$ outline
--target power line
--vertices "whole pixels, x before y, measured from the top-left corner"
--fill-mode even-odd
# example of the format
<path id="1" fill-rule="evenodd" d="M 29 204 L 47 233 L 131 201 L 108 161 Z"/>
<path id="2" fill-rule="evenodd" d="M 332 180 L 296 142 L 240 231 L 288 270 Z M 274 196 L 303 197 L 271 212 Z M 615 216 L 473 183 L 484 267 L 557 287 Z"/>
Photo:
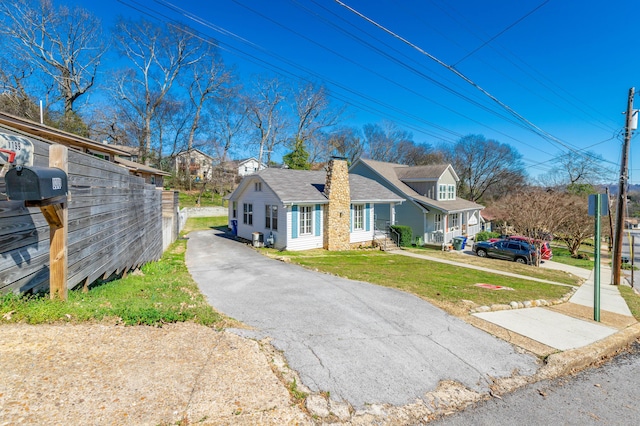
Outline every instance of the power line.
<path id="1" fill-rule="evenodd" d="M 520 18 L 489 39 L 487 40 L 475 49 L 468 53 L 463 57 L 451 66 L 455 67 L 462 62 L 483 48 L 515 26 L 534 13 L 548 3 L 551 0 L 546 0 Z"/>
<path id="2" fill-rule="evenodd" d="M 393 37 L 409 46 L 443 67 L 447 69 L 471 85 L 493 101 L 499 105 L 519 120 L 529 126 L 530 130 L 547 140 L 563 147 L 578 155 L 583 155 L 578 149 L 565 142 L 545 131 L 520 114 L 508 105 L 501 101 L 461 72 L 454 68 L 405 38 L 399 35 L 339 0 L 334 0 L 335 2 Z"/>

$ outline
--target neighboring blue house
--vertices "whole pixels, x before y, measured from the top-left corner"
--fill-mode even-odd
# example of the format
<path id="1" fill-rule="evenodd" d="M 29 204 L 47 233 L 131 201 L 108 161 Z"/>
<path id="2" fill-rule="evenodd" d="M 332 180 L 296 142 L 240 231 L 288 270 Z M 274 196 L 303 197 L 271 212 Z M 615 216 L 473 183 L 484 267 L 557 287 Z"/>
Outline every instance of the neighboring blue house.
<path id="1" fill-rule="evenodd" d="M 319 248 L 341 250 L 374 243 L 374 206 L 391 212 L 396 204 L 402 203 L 403 199 L 377 182 L 358 175 L 348 175 L 346 161 L 331 160 L 328 172 L 281 169 L 266 169 L 245 177 L 229 198 L 229 227 L 235 229 L 239 237 L 250 240 L 256 232 L 263 233 L 265 242 L 271 242 L 276 249 L 301 250 Z M 332 197 L 327 193 L 330 186 Z M 338 163 L 338 167 L 334 167 L 334 162 Z"/>
<path id="2" fill-rule="evenodd" d="M 465 235 L 471 237 L 481 230 L 481 219 L 480 212 L 485 206 L 457 197 L 456 190 L 459 178 L 450 164 L 410 166 L 364 159 L 359 159 L 350 167 L 350 173 L 373 179 L 407 201 L 395 209 L 395 217 L 388 209 L 375 207 L 376 225 L 379 229 L 385 227 L 388 222 L 412 227 L 414 237 L 420 237 L 424 243 L 431 244 L 450 243 L 453 237 Z"/>

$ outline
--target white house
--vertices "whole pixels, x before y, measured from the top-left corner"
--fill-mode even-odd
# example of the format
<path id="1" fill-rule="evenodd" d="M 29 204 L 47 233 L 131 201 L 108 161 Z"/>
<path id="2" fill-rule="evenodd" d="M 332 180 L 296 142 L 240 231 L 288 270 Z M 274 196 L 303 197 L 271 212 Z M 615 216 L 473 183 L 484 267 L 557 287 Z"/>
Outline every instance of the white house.
<path id="1" fill-rule="evenodd" d="M 449 243 L 454 237 L 464 235 L 472 237 L 482 229 L 480 212 L 485 206 L 457 197 L 456 189 L 459 178 L 450 164 L 445 164 L 418 166 L 410 166 L 364 159 L 359 159 L 350 167 L 350 173 L 360 175 L 375 180 L 399 196 L 409 200 L 396 208 L 395 223 L 412 227 L 414 237 L 421 237 L 423 242 L 429 244 Z M 375 213 L 380 228 L 390 219 L 388 210 L 376 208 Z"/>
<path id="2" fill-rule="evenodd" d="M 229 226 L 241 238 L 252 240 L 255 233 L 262 233 L 265 242 L 279 249 L 296 250 L 323 248 L 330 250 L 347 250 L 356 246 L 373 244 L 375 231 L 374 220 L 374 206 L 386 209 L 392 217 L 393 210 L 403 199 L 373 180 L 357 175 L 349 175 L 346 160 L 333 159 L 329 162 L 327 172 L 284 169 L 266 169 L 245 177 L 229 198 Z"/>
<path id="3" fill-rule="evenodd" d="M 251 157 L 246 159 L 240 160 L 237 161 L 237 166 L 238 176 L 243 177 L 255 173 L 259 171 L 267 168 L 267 164 L 259 162 L 256 158 Z"/>

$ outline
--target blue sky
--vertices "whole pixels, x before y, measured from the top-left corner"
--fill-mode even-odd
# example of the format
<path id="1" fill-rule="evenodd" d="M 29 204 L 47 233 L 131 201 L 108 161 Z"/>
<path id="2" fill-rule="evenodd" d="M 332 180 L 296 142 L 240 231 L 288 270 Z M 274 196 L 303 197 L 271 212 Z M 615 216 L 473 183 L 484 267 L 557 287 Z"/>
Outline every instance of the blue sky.
<path id="1" fill-rule="evenodd" d="M 79 4 L 100 17 L 108 28 L 118 15 L 135 18 L 143 11 L 161 19 L 177 19 L 220 41 L 224 62 L 236 65 L 245 82 L 254 75 L 276 73 L 326 84 L 337 103 L 348 103 L 347 123 L 356 126 L 390 119 L 413 133 L 415 142 L 451 143 L 470 132 L 513 145 L 523 156 L 531 176 L 547 171 L 551 160 L 568 147 L 576 151 L 590 149 L 605 158 L 601 170 L 618 174 L 628 88 L 640 85 L 640 67 L 634 19 L 640 11 L 640 2 L 629 0 L 519 0 L 454 1 L 436 0 L 342 0 L 349 6 L 456 70 L 550 136 L 544 137 L 448 69 L 332 0 L 168 0 L 67 0 L 71 4 Z M 631 183 L 640 183 L 640 163 L 633 139 L 631 150 Z M 186 14 L 171 9 L 171 5 L 180 7 Z"/>

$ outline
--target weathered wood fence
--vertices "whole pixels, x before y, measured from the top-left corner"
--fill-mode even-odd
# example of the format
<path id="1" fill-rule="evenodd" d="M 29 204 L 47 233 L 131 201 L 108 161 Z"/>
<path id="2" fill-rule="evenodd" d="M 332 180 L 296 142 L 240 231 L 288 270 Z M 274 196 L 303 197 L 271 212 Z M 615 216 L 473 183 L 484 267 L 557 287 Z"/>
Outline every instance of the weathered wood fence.
<path id="1" fill-rule="evenodd" d="M 130 175 L 127 170 L 113 163 L 69 149 L 68 168 L 69 197 L 68 210 L 68 274 L 67 287 L 72 288 L 136 268 L 147 262 L 159 259 L 163 251 L 163 192 L 152 185 L 146 184 L 143 178 Z M 21 293 L 48 289 L 49 279 L 49 227 L 39 208 L 25 208 L 24 202 L 8 201 L 4 195 L 0 195 L 0 293 L 12 291 Z M 177 235 L 177 228 L 171 228 L 177 221 L 177 207 L 169 205 L 177 198 L 171 190 L 164 203 L 165 219 L 165 237 L 174 240 Z M 30 137 L 35 147 L 34 165 L 47 167 L 49 144 Z M 0 178 L 0 193 L 5 192 L 4 178 Z M 172 211 L 176 211 L 176 218 L 169 220 L 165 217 Z"/>

